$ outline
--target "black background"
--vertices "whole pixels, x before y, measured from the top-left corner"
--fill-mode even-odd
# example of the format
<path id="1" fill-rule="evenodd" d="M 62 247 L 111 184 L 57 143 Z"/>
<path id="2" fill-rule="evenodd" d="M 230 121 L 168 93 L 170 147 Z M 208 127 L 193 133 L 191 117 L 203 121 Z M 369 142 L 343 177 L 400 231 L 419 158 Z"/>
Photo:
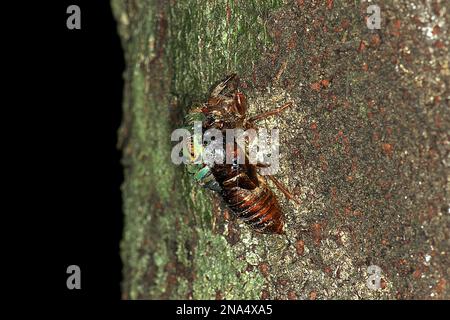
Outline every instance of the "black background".
<path id="1" fill-rule="evenodd" d="M 58 200 L 54 209 L 60 213 L 60 226 L 68 226 L 60 229 L 60 239 L 64 239 L 66 249 L 62 252 L 60 266 L 65 278 L 65 266 L 72 264 L 80 265 L 82 275 L 82 291 L 64 289 L 66 295 L 79 295 L 91 298 L 120 299 L 121 264 L 119 246 L 122 230 L 122 209 L 120 186 L 123 179 L 120 161 L 121 154 L 117 147 L 117 133 L 121 120 L 122 106 L 124 59 L 120 41 L 110 7 L 109 1 L 80 1 L 81 17 L 81 30 L 69 30 L 64 26 L 68 16 L 65 12 L 67 6 L 60 5 L 61 20 L 57 30 L 59 49 L 54 51 L 55 72 L 54 85 L 58 92 L 58 99 L 54 100 L 55 113 L 59 113 L 60 117 L 68 120 L 60 122 L 61 130 L 65 135 L 64 144 L 59 146 L 62 150 L 62 158 L 58 165 L 57 171 L 68 173 L 55 180 L 55 187 Z M 65 281 L 61 281 L 61 286 L 66 286 Z M 58 185 L 67 187 L 58 189 Z"/>
<path id="2" fill-rule="evenodd" d="M 13 93 L 15 101 L 21 101 L 14 111 L 27 133 L 22 135 L 17 127 L 8 133 L 20 137 L 20 141 L 14 144 L 24 154 L 20 158 L 21 176 L 13 178 L 18 183 L 15 204 L 17 223 L 16 235 L 26 235 L 26 240 L 15 252 L 12 268 L 21 271 L 18 278 L 23 285 L 14 285 L 19 292 L 35 298 L 51 298 L 119 300 L 122 267 L 119 248 L 123 225 L 122 204 L 120 186 L 123 180 L 121 153 L 117 148 L 117 131 L 121 122 L 122 113 L 124 57 L 109 2 L 104 0 L 66 1 L 59 0 L 17 4 L 14 8 L 2 11 L 6 15 L 15 15 L 9 24 L 9 29 L 20 32 L 11 37 L 11 44 L 18 50 L 12 54 L 20 61 L 11 67 L 20 66 L 22 70 L 14 75 L 14 81 L 20 86 Z M 66 26 L 67 6 L 77 4 L 81 10 L 81 30 L 69 30 Z M 81 269 L 81 290 L 68 290 L 66 286 L 68 265 L 78 265 Z M 25 191 L 31 195 L 24 196 Z"/>

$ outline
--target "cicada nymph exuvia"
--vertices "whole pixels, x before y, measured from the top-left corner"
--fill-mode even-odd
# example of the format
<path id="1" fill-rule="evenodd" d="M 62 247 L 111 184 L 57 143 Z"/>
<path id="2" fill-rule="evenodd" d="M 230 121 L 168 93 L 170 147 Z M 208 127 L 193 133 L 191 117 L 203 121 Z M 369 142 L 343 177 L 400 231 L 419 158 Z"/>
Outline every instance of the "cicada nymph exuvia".
<path id="1" fill-rule="evenodd" d="M 224 201 L 236 216 L 257 232 L 264 233 L 283 234 L 284 220 L 282 211 L 275 195 L 269 187 L 264 176 L 259 173 L 259 168 L 267 165 L 262 163 L 250 164 L 247 153 L 244 152 L 244 161 L 236 162 L 239 147 L 235 142 L 231 149 L 233 156 L 233 163 L 218 163 L 210 164 L 199 161 L 205 151 L 203 142 L 201 137 L 192 135 L 185 153 L 189 159 L 187 166 L 188 172 L 192 174 L 197 182 L 205 187 L 220 193 Z M 249 118 L 246 113 L 247 109 L 246 95 L 239 91 L 239 80 L 236 73 L 228 76 L 215 87 L 205 103 L 193 106 L 186 117 L 186 126 L 192 128 L 195 122 L 201 123 L 201 131 L 204 132 L 209 129 L 217 129 L 224 133 L 228 129 L 243 129 L 256 128 L 255 123 L 260 120 L 277 114 L 293 104 L 287 103 L 277 109 Z M 290 199 L 298 202 L 290 192 L 276 179 L 271 175 L 266 176 Z M 223 143 L 224 150 L 228 147 Z"/>

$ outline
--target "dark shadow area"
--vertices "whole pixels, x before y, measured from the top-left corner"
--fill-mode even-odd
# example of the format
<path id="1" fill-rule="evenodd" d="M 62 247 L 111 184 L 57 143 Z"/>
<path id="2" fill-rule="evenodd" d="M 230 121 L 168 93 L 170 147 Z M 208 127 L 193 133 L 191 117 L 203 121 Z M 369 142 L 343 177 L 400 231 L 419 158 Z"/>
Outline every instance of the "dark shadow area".
<path id="1" fill-rule="evenodd" d="M 52 292 L 56 297 L 102 299 L 120 299 L 120 289 L 122 266 L 119 249 L 123 225 L 122 202 L 120 186 L 123 180 L 123 169 L 121 163 L 121 151 L 117 149 L 117 131 L 121 123 L 122 113 L 124 57 L 109 1 L 58 1 L 41 8 L 49 18 L 44 20 L 38 31 L 39 41 L 32 40 L 36 62 L 40 71 L 39 93 L 45 105 L 38 107 L 51 126 L 42 126 L 41 131 L 43 135 L 39 153 L 46 156 L 40 174 L 42 190 L 38 190 L 40 204 L 46 208 L 42 236 L 46 244 L 40 249 L 39 256 L 45 255 L 45 272 L 50 274 L 42 280 L 46 288 L 50 289 L 49 279 L 57 281 L 51 284 Z M 81 269 L 81 290 L 68 290 L 66 286 L 66 268 L 70 265 L 78 265 Z M 81 30 L 70 30 L 66 28 L 67 7 L 74 4 L 81 8 Z"/>

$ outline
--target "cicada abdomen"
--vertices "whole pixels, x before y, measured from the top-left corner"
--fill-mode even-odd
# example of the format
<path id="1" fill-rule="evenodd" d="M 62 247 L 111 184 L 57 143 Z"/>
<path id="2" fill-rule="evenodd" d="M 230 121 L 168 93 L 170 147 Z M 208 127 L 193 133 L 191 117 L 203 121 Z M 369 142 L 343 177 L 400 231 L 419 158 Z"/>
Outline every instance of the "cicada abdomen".
<path id="1" fill-rule="evenodd" d="M 283 217 L 282 212 L 276 197 L 266 183 L 265 179 L 257 173 L 256 166 L 251 164 L 250 165 L 247 160 L 245 164 L 239 164 L 235 163 L 231 165 L 223 164 L 216 164 L 211 170 L 218 184 L 221 188 L 220 192 L 224 201 L 234 214 L 239 219 L 248 225 L 255 231 L 262 233 L 274 233 L 279 234 L 283 233 Z"/>

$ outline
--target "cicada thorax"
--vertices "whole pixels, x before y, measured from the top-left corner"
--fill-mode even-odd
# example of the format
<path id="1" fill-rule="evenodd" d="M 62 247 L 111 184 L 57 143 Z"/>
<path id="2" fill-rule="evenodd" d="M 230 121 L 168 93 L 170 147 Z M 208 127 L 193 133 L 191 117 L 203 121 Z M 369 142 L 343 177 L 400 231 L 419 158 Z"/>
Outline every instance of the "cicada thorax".
<path id="1" fill-rule="evenodd" d="M 185 127 L 191 134 L 188 140 L 186 147 L 183 151 L 183 155 L 186 159 L 186 166 L 188 173 L 192 175 L 194 180 L 202 186 L 215 191 L 219 191 L 221 190 L 212 173 L 209 166 L 202 161 L 204 149 L 202 138 L 203 132 L 203 125 L 206 119 L 205 115 L 194 105 L 185 117 Z M 201 136 L 195 135 L 194 124 L 197 122 L 201 124 Z"/>

